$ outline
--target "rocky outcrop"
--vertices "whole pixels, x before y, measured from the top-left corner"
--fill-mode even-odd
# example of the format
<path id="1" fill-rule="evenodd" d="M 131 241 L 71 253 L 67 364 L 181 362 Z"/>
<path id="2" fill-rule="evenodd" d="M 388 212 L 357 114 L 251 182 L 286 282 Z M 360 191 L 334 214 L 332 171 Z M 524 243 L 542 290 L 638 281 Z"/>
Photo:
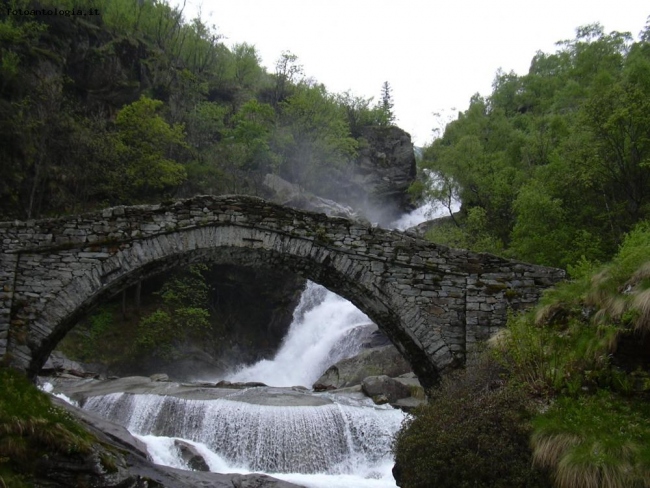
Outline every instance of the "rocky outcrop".
<path id="1" fill-rule="evenodd" d="M 359 155 L 349 180 L 340 182 L 339 191 L 336 195 L 327 195 L 337 201 L 346 203 L 356 209 L 360 209 L 368 219 L 381 225 L 386 225 L 395 220 L 402 214 L 413 208 L 407 189 L 416 178 L 416 164 L 414 150 L 410 135 L 398 127 L 383 127 L 371 126 L 360 129 L 360 142 Z"/>
<path id="2" fill-rule="evenodd" d="M 315 383 L 322 389 L 328 389 L 328 387 L 341 388 L 359 385 L 366 377 L 379 375 L 398 376 L 411 371 L 410 365 L 393 345 L 365 350 L 355 356 L 340 361 L 328 368 L 325 372 Z"/>
<path id="3" fill-rule="evenodd" d="M 371 376 L 364 378 L 361 384 L 362 391 L 376 403 L 379 404 L 396 402 L 396 401 L 410 396 L 410 389 L 402 383 L 385 375 Z"/>
<path id="4" fill-rule="evenodd" d="M 325 213 L 330 216 L 337 216 L 355 219 L 360 214 L 370 221 L 383 225 L 388 225 L 404 213 L 414 208 L 407 190 L 416 178 L 416 164 L 414 150 L 410 135 L 398 127 L 388 127 L 369 126 L 359 129 L 359 148 L 357 160 L 348 168 L 340 172 L 332 171 L 320 186 L 310 185 L 310 192 L 276 175 L 270 174 L 265 175 L 263 184 L 267 192 L 266 197 L 275 202 L 295 208 Z"/>
<path id="5" fill-rule="evenodd" d="M 89 398 L 117 393 L 124 393 L 128 395 L 144 394 L 178 398 L 190 400 L 204 400 L 227 399 L 240 402 L 258 405 L 277 406 L 317 406 L 328 405 L 332 403 L 331 399 L 312 395 L 307 391 L 301 388 L 287 388 L 260 386 L 256 385 L 247 387 L 233 387 L 233 382 L 222 385 L 210 383 L 198 383 L 184 384 L 172 382 L 157 382 L 148 377 L 135 376 L 110 380 L 71 380 L 54 378 L 47 380 L 52 382 L 55 392 L 64 394 L 69 398 L 83 405 Z"/>
<path id="6" fill-rule="evenodd" d="M 209 467 L 204 458 L 193 445 L 179 439 L 174 440 L 174 445 L 178 451 L 182 460 L 186 463 L 189 468 L 194 471 L 199 471 L 208 472 L 210 471 Z"/>
<path id="7" fill-rule="evenodd" d="M 332 200 L 325 199 L 307 191 L 298 185 L 291 183 L 277 175 L 273 174 L 267 174 L 264 179 L 263 184 L 268 192 L 268 197 L 271 201 L 294 208 L 302 210 L 306 210 L 325 214 L 332 217 L 341 217 L 356 220 L 360 218 L 357 212 L 348 206 L 340 204 Z"/>

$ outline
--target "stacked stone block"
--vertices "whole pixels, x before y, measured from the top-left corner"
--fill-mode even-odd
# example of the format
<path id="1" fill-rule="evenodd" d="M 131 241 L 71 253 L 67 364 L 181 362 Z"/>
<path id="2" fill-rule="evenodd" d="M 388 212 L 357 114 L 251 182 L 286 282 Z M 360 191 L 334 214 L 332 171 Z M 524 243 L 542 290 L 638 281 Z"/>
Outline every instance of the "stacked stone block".
<path id="1" fill-rule="evenodd" d="M 403 233 L 381 229 L 363 223 L 282 207 L 251 196 L 199 197 L 160 205 L 109 208 L 97 213 L 37 221 L 0 223 L 0 287 L 0 359 L 34 376 L 55 345 L 82 315 L 100 302 L 145 277 L 189 262 L 206 261 L 282 269 L 298 273 L 349 299 L 376 322 L 411 363 L 424 384 L 434 384 L 439 373 L 463 363 L 469 345 L 486 338 L 505 323 L 508 309 L 519 309 L 535 303 L 542 289 L 564 278 L 562 271 L 436 245 Z"/>

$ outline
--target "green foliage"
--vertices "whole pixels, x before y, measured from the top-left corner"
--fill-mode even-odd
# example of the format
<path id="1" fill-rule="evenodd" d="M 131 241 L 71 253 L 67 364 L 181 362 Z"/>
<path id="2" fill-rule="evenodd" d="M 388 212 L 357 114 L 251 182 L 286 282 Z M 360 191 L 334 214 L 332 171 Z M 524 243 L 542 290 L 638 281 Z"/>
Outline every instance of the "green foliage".
<path id="1" fill-rule="evenodd" d="M 503 245 L 499 239 L 489 233 L 486 229 L 486 211 L 480 207 L 475 207 L 468 210 L 466 217 L 454 216 L 448 221 L 434 227 L 427 232 L 426 237 L 430 241 L 456 248 L 468 248 L 480 252 L 488 252 L 496 254 L 502 252 Z"/>
<path id="2" fill-rule="evenodd" d="M 173 346 L 181 342 L 190 336 L 201 337 L 210 331 L 210 313 L 207 308 L 209 287 L 201 273 L 206 270 L 206 265 L 192 265 L 185 271 L 166 281 L 161 290 L 157 293 L 162 299 L 162 306 L 141 319 L 137 327 L 135 342 L 135 353 L 146 351 L 152 355 L 167 359 L 172 357 Z"/>
<path id="3" fill-rule="evenodd" d="M 536 320 L 533 313 L 510 318 L 507 332 L 502 340 L 505 352 L 502 359 L 514 378 L 521 383 L 534 395 L 577 394 L 584 388 L 591 388 L 607 384 L 609 377 L 610 355 L 615 348 L 618 331 L 616 327 L 604 324 L 596 327 L 585 327 L 579 316 L 580 311 L 559 305 L 541 309 Z"/>
<path id="4" fill-rule="evenodd" d="M 280 104 L 281 112 L 278 126 L 273 134 L 272 149 L 280 156 L 280 175 L 309 189 L 322 191 L 329 178 L 329 173 L 344 168 L 356 153 L 357 142 L 350 135 L 350 131 L 345 115 L 336 102 L 336 98 L 328 93 L 323 85 L 300 84 L 295 90 L 294 94 Z"/>
<path id="5" fill-rule="evenodd" d="M 144 97 L 125 107 L 117 113 L 115 124 L 118 130 L 116 137 L 116 150 L 120 163 L 111 177 L 110 186 L 119 196 L 121 202 L 135 203 L 153 195 L 158 195 L 181 184 L 186 179 L 186 172 L 182 165 L 170 158 L 177 151 L 185 146 L 183 126 L 179 125 L 170 126 L 156 111 L 164 104 L 160 101 Z"/>
<path id="6" fill-rule="evenodd" d="M 24 375 L 16 371 L 0 367 L 0 388 L 2 392 L 0 399 L 0 479 L 8 486 L 31 486 L 29 481 L 36 459 L 53 452 L 70 456 L 85 455 L 91 452 L 93 439 L 65 410 L 52 405 L 47 395 L 37 390 Z"/>
<path id="7" fill-rule="evenodd" d="M 531 467 L 531 451 L 529 447 L 530 419 L 530 406 L 527 398 L 520 390 L 503 386 L 499 368 L 490 359 L 484 359 L 456 377 L 446 380 L 427 406 L 421 407 L 407 420 L 397 435 L 394 448 L 399 485 L 405 488 L 430 487 L 444 488 L 483 487 L 551 487 L 543 471 Z"/>
<path id="8" fill-rule="evenodd" d="M 605 486 L 615 488 L 625 488 L 644 487 L 650 485 L 650 424 L 646 421 L 650 416 L 650 405 L 644 401 L 623 399 L 602 390 L 598 395 L 576 398 L 560 398 L 548 411 L 535 418 L 532 439 L 535 464 L 553 469 L 554 485 L 559 488 L 595 488 Z"/>
<path id="9" fill-rule="evenodd" d="M 37 17 L 0 15 L 0 155 L 0 213 L 6 218 L 32 218 L 91 209 L 109 204 L 132 204 L 203 193 L 261 193 L 261 183 L 268 172 L 280 172 L 283 176 L 311 188 L 318 188 L 325 176 L 346 170 L 357 149 L 351 131 L 380 122 L 380 111 L 363 99 L 351 100 L 349 106 L 314 82 L 306 82 L 296 55 L 283 53 L 273 74 L 265 71 L 254 47 L 244 42 L 227 49 L 216 30 L 199 19 L 184 20 L 182 9 L 165 1 L 93 0 L 81 6 L 77 0 L 43 0 L 39 5 L 30 0 L 12 0 L 10 7 L 23 8 L 52 5 L 62 8 L 97 8 L 101 16 L 83 17 Z"/>
<path id="10" fill-rule="evenodd" d="M 380 106 L 372 104 L 373 99 L 354 96 L 350 91 L 335 96 L 337 103 L 343 110 L 346 116 L 351 135 L 356 138 L 362 135 L 362 131 L 363 127 L 382 125 L 385 120 L 384 114 Z"/>
<path id="11" fill-rule="evenodd" d="M 650 148 L 648 141 L 650 90 L 650 53 L 644 41 L 634 42 L 628 33 L 606 33 L 601 25 L 595 24 L 578 28 L 575 39 L 558 43 L 559 49 L 555 54 L 537 53 L 526 76 L 498 71 L 490 97 L 473 97 L 468 109 L 447 125 L 444 134 L 425 150 L 423 167 L 446 176 L 445 184 L 431 193 L 431 197 L 445 204 L 452 195 L 462 199 L 465 214 L 477 207 L 485 211 L 481 232 L 496 239 L 503 255 L 548 265 L 565 267 L 584 256 L 591 261 L 602 261 L 613 255 L 624 234 L 638 222 L 648 217 L 650 206 Z"/>
<path id="12" fill-rule="evenodd" d="M 622 338 L 639 330 L 648 331 L 650 274 L 650 229 L 645 221 L 628 234 L 612 262 L 599 267 L 583 259 L 571 269 L 573 280 L 559 285 L 546 293 L 537 309 L 526 314 L 510 317 L 507 330 L 497 341 L 497 356 L 510 373 L 512 381 L 522 384 L 532 395 L 554 399 L 550 408 L 534 418 L 532 440 L 535 464 L 550 469 L 557 487 L 641 487 L 650 484 L 650 460 L 648 419 L 650 408 L 645 401 L 626 398 L 637 393 L 637 372 L 626 371 L 614 365 L 612 358 Z"/>
<path id="13" fill-rule="evenodd" d="M 578 394 L 582 389 L 607 386 L 616 389 L 625 388 L 616 371 L 611 368 L 611 354 L 615 351 L 621 335 L 628 334 L 631 329 L 646 331 L 649 327 L 649 314 L 648 289 L 650 285 L 650 228 L 645 221 L 626 236 L 618 254 L 609 265 L 597 267 L 584 260 L 572 270 L 573 280 L 556 286 L 545 294 L 537 310 L 509 318 L 507 334 L 502 339 L 512 374 L 538 394 L 549 395 L 559 393 Z"/>
<path id="14" fill-rule="evenodd" d="M 393 109 L 394 103 L 392 93 L 392 89 L 388 81 L 383 83 L 381 91 L 381 99 L 377 107 L 377 109 L 380 115 L 378 125 L 385 126 L 392 126 L 395 122 L 395 117 Z"/>
<path id="15" fill-rule="evenodd" d="M 103 350 L 105 347 L 105 341 L 107 333 L 111 330 L 115 319 L 111 310 L 107 308 L 101 308 L 89 318 L 90 326 L 87 339 L 84 345 L 84 353 L 85 357 L 92 361 L 95 358 L 103 357 Z"/>
<path id="16" fill-rule="evenodd" d="M 507 329 L 491 340 L 492 350 L 488 360 L 471 363 L 457 378 L 447 379 L 433 397 L 430 405 L 417 411 L 398 434 L 395 448 L 400 486 L 554 486 L 558 488 L 643 487 L 650 484 L 650 405 L 638 396 L 646 392 L 647 371 L 626 370 L 614 357 L 623 337 L 650 329 L 650 224 L 642 222 L 626 235 L 618 253 L 608 265 L 599 265 L 584 258 L 570 268 L 572 279 L 547 291 L 536 309 L 509 317 Z"/>

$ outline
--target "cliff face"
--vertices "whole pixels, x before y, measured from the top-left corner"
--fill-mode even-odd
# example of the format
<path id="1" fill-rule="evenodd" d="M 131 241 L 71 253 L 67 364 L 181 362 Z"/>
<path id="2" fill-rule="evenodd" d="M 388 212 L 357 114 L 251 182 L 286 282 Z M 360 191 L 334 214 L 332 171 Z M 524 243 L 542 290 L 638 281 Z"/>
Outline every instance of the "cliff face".
<path id="1" fill-rule="evenodd" d="M 406 190 L 416 178 L 416 163 L 414 150 L 410 135 L 398 127 L 383 127 L 371 126 L 361 128 L 359 155 L 348 180 L 339 182 L 340 191 L 333 195 L 327 195 L 338 202 L 346 204 L 360 210 L 370 221 L 385 225 L 395 220 L 402 214 L 414 207 Z"/>

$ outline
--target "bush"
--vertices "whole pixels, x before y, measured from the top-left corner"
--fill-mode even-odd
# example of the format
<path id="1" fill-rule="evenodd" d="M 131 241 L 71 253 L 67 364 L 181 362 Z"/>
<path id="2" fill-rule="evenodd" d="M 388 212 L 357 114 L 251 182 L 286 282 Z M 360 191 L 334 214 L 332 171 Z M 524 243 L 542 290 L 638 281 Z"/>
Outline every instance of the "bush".
<path id="1" fill-rule="evenodd" d="M 483 488 L 546 487 L 551 486 L 546 473 L 532 466 L 532 453 L 529 447 L 529 401 L 522 391 L 504 384 L 499 367 L 492 359 L 482 359 L 475 365 L 453 378 L 446 380 L 429 405 L 419 408 L 405 423 L 396 438 L 394 446 L 396 465 L 394 472 L 400 486 L 404 488 L 466 488 L 479 486 Z"/>
<path id="2" fill-rule="evenodd" d="M 503 361 L 518 381 L 527 385 L 534 394 L 545 396 L 561 394 L 577 395 L 583 391 L 601 387 L 613 388 L 628 394 L 629 384 L 612 365 L 612 358 L 620 344 L 621 337 L 630 337 L 632 333 L 647 333 L 650 329 L 650 225 L 642 223 L 626 236 L 617 256 L 608 265 L 596 266 L 584 260 L 570 270 L 574 280 L 560 284 L 546 292 L 536 310 L 509 318 L 507 331 L 500 340 Z"/>

